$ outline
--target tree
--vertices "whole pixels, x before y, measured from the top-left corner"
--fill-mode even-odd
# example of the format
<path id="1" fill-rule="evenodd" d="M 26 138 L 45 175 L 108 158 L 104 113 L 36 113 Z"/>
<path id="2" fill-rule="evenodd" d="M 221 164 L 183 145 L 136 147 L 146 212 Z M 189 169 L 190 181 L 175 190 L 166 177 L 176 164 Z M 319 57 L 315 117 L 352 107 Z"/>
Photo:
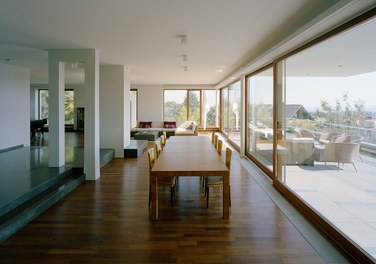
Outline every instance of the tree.
<path id="1" fill-rule="evenodd" d="M 64 102 L 65 121 L 65 124 L 73 124 L 74 122 L 74 92 L 72 91 L 65 91 Z"/>
<path id="2" fill-rule="evenodd" d="M 330 105 L 326 100 L 322 100 L 320 104 L 320 109 L 316 109 L 314 116 L 316 120 L 322 120 L 323 122 L 337 124 L 344 124 L 350 126 L 364 126 L 365 115 L 364 106 L 365 102 L 361 99 L 354 101 L 352 106 L 348 92 L 345 92 L 342 96 L 341 100 L 337 99 L 334 108 L 330 106 Z"/>

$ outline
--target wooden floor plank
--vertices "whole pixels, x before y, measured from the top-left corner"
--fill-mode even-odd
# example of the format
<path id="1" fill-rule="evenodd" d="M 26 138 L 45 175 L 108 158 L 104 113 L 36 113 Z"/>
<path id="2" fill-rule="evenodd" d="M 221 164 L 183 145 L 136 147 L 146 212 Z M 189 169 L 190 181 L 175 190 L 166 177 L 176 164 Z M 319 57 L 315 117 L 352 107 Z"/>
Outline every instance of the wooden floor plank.
<path id="1" fill-rule="evenodd" d="M 62 200 L 49 209 L 9 239 L 0 245 L 0 263 L 56 263 L 61 264 L 90 263 L 257 263 L 325 263 L 322 259 L 238 161 L 239 156 L 234 155 L 231 167 L 231 186 L 232 204 L 229 221 L 222 220 L 222 190 L 211 191 L 209 206 L 206 210 L 206 202 L 199 177 L 189 178 L 179 177 L 174 208 L 170 206 L 170 190 L 159 190 L 159 221 L 150 221 L 148 207 L 149 175 L 146 151 L 138 159 L 115 159 L 101 169 L 101 178 L 95 182 L 87 181 Z"/>

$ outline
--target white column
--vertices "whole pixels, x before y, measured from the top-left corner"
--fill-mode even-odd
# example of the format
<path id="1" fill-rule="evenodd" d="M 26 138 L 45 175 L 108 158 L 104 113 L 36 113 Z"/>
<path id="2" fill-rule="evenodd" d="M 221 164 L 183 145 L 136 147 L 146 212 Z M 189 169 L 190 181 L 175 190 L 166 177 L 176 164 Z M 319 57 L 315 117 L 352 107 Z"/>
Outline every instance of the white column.
<path id="1" fill-rule="evenodd" d="M 50 126 L 52 129 L 52 139 L 53 143 L 50 147 L 50 166 L 55 166 L 64 164 L 65 160 L 64 149 L 65 145 L 64 138 L 64 107 L 63 103 L 64 93 L 64 62 L 83 62 L 85 66 L 85 81 L 84 85 L 85 93 L 85 116 L 84 163 L 84 170 L 87 180 L 95 180 L 100 177 L 100 162 L 99 139 L 99 52 L 94 49 L 85 49 L 71 50 L 49 50 L 49 67 L 50 89 L 53 91 L 51 96 L 54 101 L 50 101 Z M 63 98 L 61 100 L 57 99 L 59 97 Z M 58 161 L 55 160 L 58 156 Z"/>
<path id="2" fill-rule="evenodd" d="M 86 50 L 85 71 L 85 128 L 84 137 L 85 135 L 84 144 L 84 170 L 87 180 L 95 180 L 100 177 L 100 160 L 99 137 L 100 133 L 99 128 L 99 52 L 96 50 Z"/>
<path id="3" fill-rule="evenodd" d="M 49 167 L 59 167 L 65 165 L 65 153 L 64 108 L 65 72 L 64 63 L 59 61 L 56 55 L 52 50 L 49 53 Z"/>
<path id="4" fill-rule="evenodd" d="M 124 67 L 124 83 L 123 87 L 124 95 L 124 120 L 123 124 L 124 124 L 123 144 L 123 148 L 125 148 L 130 143 L 130 139 L 131 119 L 131 114 L 130 93 L 130 74 L 129 69 L 128 67 Z"/>
<path id="5" fill-rule="evenodd" d="M 124 148 L 130 143 L 130 87 L 127 67 L 120 65 L 108 65 L 100 67 L 100 117 L 101 121 L 100 126 L 100 148 L 110 148 L 115 149 L 115 157 L 124 158 Z"/>

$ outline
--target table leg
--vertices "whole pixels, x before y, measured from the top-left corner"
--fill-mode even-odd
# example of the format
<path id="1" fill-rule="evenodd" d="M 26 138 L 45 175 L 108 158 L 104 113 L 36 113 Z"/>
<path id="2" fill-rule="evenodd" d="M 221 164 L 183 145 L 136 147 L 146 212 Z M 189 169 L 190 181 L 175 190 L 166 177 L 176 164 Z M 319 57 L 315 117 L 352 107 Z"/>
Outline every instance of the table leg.
<path id="1" fill-rule="evenodd" d="M 226 172 L 224 176 L 223 177 L 223 219 L 228 220 L 229 218 L 229 208 L 230 190 L 230 185 L 229 172 Z"/>
<path id="2" fill-rule="evenodd" d="M 157 220 L 158 218 L 158 200 L 157 181 L 157 176 L 155 175 L 151 172 L 150 177 L 151 195 L 151 216 L 152 220 Z"/>

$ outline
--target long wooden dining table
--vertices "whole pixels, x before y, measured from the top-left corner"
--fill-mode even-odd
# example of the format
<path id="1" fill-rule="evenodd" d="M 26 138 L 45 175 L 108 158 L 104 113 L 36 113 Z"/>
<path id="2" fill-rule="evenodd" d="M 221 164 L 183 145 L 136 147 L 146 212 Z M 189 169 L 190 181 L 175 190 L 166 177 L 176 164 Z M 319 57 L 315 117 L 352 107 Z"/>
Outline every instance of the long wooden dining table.
<path id="1" fill-rule="evenodd" d="M 158 219 L 158 176 L 185 176 L 189 177 L 196 176 L 223 176 L 223 219 L 229 219 L 229 195 L 230 187 L 229 170 L 218 153 L 214 146 L 211 142 L 209 137 L 203 136 L 171 136 L 165 146 L 160 156 L 156 161 L 150 173 L 151 199 L 151 217 L 154 221 Z"/>

